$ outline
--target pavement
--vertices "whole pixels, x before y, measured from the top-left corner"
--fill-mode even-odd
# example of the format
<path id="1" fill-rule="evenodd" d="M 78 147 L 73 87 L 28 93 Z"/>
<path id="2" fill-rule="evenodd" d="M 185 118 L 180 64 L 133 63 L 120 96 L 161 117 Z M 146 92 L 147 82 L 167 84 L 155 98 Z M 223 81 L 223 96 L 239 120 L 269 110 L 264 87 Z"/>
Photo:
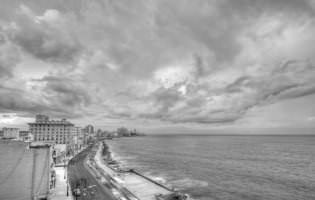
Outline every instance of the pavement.
<path id="1" fill-rule="evenodd" d="M 68 195 L 67 192 L 67 179 L 65 179 L 66 168 L 62 167 L 55 167 L 54 169 L 56 173 L 56 186 L 52 191 L 52 195 L 50 196 L 51 200 L 73 200 L 69 186 L 68 189 Z"/>

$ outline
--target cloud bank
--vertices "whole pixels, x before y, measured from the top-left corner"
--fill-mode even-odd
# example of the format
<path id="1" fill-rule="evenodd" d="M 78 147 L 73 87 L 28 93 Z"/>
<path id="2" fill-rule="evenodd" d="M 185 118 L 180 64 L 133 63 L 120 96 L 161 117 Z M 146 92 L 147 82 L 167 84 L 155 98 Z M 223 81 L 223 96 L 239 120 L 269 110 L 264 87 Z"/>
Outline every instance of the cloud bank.
<path id="1" fill-rule="evenodd" d="M 314 39 L 315 29 L 315 4 L 313 0 L 292 1 L 284 0 L 274 0 L 258 1 L 254 0 L 194 1 L 141 0 L 133 1 L 121 0 L 117 1 L 103 0 L 92 1 L 24 2 L 18 1 L 7 1 L 1 10 L 0 27 L 0 112 L 31 116 L 41 111 L 56 117 L 62 116 L 79 119 L 84 116 L 89 116 L 99 120 L 134 121 L 148 121 L 158 124 L 199 124 L 203 125 L 234 124 L 245 117 L 251 110 L 292 99 L 307 98 L 315 93 Z M 34 63 L 31 67 L 35 77 L 25 65 L 28 61 Z M 36 70 L 47 71 L 39 79 Z M 28 78 L 19 76 L 17 71 L 26 73 Z M 44 67 L 37 63 L 45 63 Z"/>

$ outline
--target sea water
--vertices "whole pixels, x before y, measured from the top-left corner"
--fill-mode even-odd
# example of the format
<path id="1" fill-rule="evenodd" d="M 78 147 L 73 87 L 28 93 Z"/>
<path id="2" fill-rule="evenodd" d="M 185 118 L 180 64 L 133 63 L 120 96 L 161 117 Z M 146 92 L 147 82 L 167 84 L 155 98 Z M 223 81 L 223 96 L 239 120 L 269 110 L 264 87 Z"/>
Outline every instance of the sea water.
<path id="1" fill-rule="evenodd" d="M 118 160 L 122 167 L 127 167 L 136 169 L 157 180 L 162 182 L 183 192 L 190 194 L 194 199 L 205 200 L 217 199 L 218 200 L 283 200 L 315 200 L 315 136 L 147 136 L 145 137 L 139 137 L 121 138 L 107 141 L 115 159 Z"/>

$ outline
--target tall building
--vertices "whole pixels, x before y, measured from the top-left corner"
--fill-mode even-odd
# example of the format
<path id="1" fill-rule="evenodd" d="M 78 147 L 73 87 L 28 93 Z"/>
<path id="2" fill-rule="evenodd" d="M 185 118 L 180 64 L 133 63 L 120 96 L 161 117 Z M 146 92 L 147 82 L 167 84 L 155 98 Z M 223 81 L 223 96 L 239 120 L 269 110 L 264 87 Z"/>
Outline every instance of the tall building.
<path id="1" fill-rule="evenodd" d="M 84 129 L 84 133 L 88 134 L 89 136 L 93 136 L 94 134 L 94 127 L 91 125 L 87 125 Z"/>
<path id="2" fill-rule="evenodd" d="M 80 127 L 76 127 L 75 126 L 74 131 L 75 144 L 79 145 L 83 145 L 84 141 L 84 136 L 83 129 Z"/>
<path id="3" fill-rule="evenodd" d="M 49 120 L 49 117 L 44 115 L 36 115 L 36 121 L 32 123 L 28 123 L 29 125 L 29 131 L 32 133 L 34 142 L 35 141 L 40 141 L 49 143 L 64 144 L 69 144 L 73 136 L 73 134 L 74 124 L 73 124 L 69 122 L 65 119 L 59 120 Z"/>
<path id="4" fill-rule="evenodd" d="M 14 139 L 19 139 L 19 128 L 7 128 L 5 127 L 2 129 L 3 133 L 3 138 Z"/>
<path id="5" fill-rule="evenodd" d="M 71 143 L 70 143 L 75 152 L 76 152 L 80 149 L 82 148 L 85 143 L 84 141 L 85 141 L 84 135 L 83 133 L 83 129 L 80 127 L 74 127 L 73 138 Z"/>

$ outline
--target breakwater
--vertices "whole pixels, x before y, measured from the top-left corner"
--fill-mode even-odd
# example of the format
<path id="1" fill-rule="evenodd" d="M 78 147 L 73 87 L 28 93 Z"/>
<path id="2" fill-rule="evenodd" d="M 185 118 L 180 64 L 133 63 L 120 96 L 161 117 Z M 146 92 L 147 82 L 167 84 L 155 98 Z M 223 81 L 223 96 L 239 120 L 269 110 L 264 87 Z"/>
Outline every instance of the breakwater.
<path id="1" fill-rule="evenodd" d="M 113 171 L 115 171 L 118 173 L 123 173 L 128 174 L 126 173 L 134 174 L 143 178 L 151 182 L 156 185 L 161 187 L 170 192 L 175 192 L 175 190 L 159 182 L 158 182 L 151 178 L 139 172 L 135 169 L 121 169 L 118 165 L 117 161 L 114 160 L 111 155 L 112 155 L 110 150 L 108 146 L 104 141 L 102 144 L 102 156 L 104 160 L 106 165 Z"/>
<path id="2" fill-rule="evenodd" d="M 95 156 L 95 162 L 94 164 L 98 170 L 102 171 L 106 176 L 104 177 L 110 177 L 109 179 L 122 194 L 128 199 L 151 200 L 162 199 L 160 200 L 169 199 L 173 199 L 184 200 L 189 199 L 188 195 L 177 192 L 170 188 L 136 171 L 132 169 L 127 169 L 129 170 L 119 168 L 113 160 L 112 160 L 110 152 L 107 145 L 104 142 L 99 145 L 99 149 Z"/>
<path id="3" fill-rule="evenodd" d="M 140 173 L 133 169 L 131 169 L 128 171 L 127 172 L 136 174 L 137 175 L 144 178 L 153 183 L 171 192 L 175 192 L 174 189 L 172 189 L 163 184 L 156 181 L 151 178 L 148 178 L 150 177 L 143 175 L 145 174 Z"/>

